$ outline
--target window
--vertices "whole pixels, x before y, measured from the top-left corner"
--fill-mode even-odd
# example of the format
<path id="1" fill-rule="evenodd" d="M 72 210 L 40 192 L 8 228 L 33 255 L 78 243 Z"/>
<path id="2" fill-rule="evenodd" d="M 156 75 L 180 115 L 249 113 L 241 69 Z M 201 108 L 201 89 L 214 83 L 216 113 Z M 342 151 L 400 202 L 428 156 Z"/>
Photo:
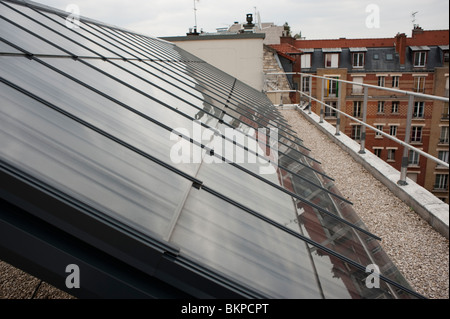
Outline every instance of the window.
<path id="1" fill-rule="evenodd" d="M 302 92 L 308 92 L 309 94 L 310 88 L 311 77 L 303 77 L 303 83 L 301 84 L 301 88 Z"/>
<path id="2" fill-rule="evenodd" d="M 325 96 L 328 97 L 338 97 L 338 94 L 339 82 L 332 80 L 326 80 Z M 338 77 L 329 77 L 332 79 L 338 79 Z"/>
<path id="3" fill-rule="evenodd" d="M 375 60 L 379 60 L 379 54 L 375 53 L 374 55 L 373 53 L 373 59 Z"/>
<path id="4" fill-rule="evenodd" d="M 360 140 L 361 138 L 361 125 L 353 125 L 352 128 L 352 136 L 351 134 L 352 139 L 356 140 Z"/>
<path id="5" fill-rule="evenodd" d="M 301 56 L 301 67 L 302 69 L 306 69 L 311 68 L 311 54 L 304 54 L 302 55 Z"/>
<path id="6" fill-rule="evenodd" d="M 381 158 L 382 153 L 382 149 L 380 148 L 376 148 L 374 149 L 374 153 L 377 157 Z"/>
<path id="7" fill-rule="evenodd" d="M 399 81 L 400 77 L 398 76 L 392 76 L 392 88 L 398 88 L 399 86 Z"/>
<path id="8" fill-rule="evenodd" d="M 391 112 L 394 113 L 398 113 L 399 111 L 399 102 L 397 101 L 393 101 L 392 103 L 392 107 Z"/>
<path id="9" fill-rule="evenodd" d="M 447 75 L 446 79 L 445 90 L 444 95 L 445 97 L 449 97 L 449 78 Z"/>
<path id="10" fill-rule="evenodd" d="M 337 117 L 337 113 L 335 109 L 337 106 L 337 102 L 335 101 L 330 101 L 325 104 L 329 105 L 334 108 L 334 109 L 327 107 L 325 107 L 325 112 L 324 116 L 327 117 Z"/>
<path id="11" fill-rule="evenodd" d="M 419 164 L 419 153 L 410 150 L 409 152 L 408 165 L 411 166 L 418 166 Z"/>
<path id="12" fill-rule="evenodd" d="M 447 163 L 449 163 L 449 151 L 447 150 L 443 151 L 438 151 L 438 159 Z"/>
<path id="13" fill-rule="evenodd" d="M 363 53 L 352 53 L 353 57 L 352 62 L 353 60 L 352 66 L 355 68 L 363 68 L 364 66 L 364 62 L 365 54 Z"/>
<path id="14" fill-rule="evenodd" d="M 414 52 L 414 67 L 425 67 L 426 61 L 426 52 L 424 51 Z"/>
<path id="15" fill-rule="evenodd" d="M 414 78 L 414 85 L 413 90 L 416 92 L 424 93 L 425 91 L 425 77 L 421 76 L 417 76 L 415 77 Z"/>
<path id="16" fill-rule="evenodd" d="M 448 190 L 448 174 L 437 174 L 435 178 L 435 182 L 434 189 L 439 190 Z"/>
<path id="17" fill-rule="evenodd" d="M 385 76 L 378 76 L 378 86 L 383 87 L 385 86 Z"/>
<path id="18" fill-rule="evenodd" d="M 411 142 L 414 143 L 421 143 L 422 141 L 422 129 L 424 129 L 420 126 L 412 126 L 411 129 Z"/>
<path id="19" fill-rule="evenodd" d="M 325 67 L 328 68 L 338 68 L 339 60 L 339 54 L 335 53 L 329 53 L 325 54 Z"/>
<path id="20" fill-rule="evenodd" d="M 413 118 L 418 119 L 420 119 L 424 117 L 424 106 L 425 102 L 416 102 L 414 103 Z"/>
<path id="21" fill-rule="evenodd" d="M 357 83 L 363 83 L 363 77 L 354 77 L 353 80 L 354 83 L 352 89 L 352 93 L 355 94 L 363 94 L 363 86 L 356 84 Z"/>
<path id="22" fill-rule="evenodd" d="M 384 105 L 385 107 L 385 102 L 383 101 L 379 101 L 378 104 L 377 113 L 383 113 L 385 112 Z"/>
<path id="23" fill-rule="evenodd" d="M 386 53 L 386 60 L 388 61 L 392 61 L 393 59 L 393 54 L 388 53 L 387 55 Z"/>
<path id="24" fill-rule="evenodd" d="M 377 130 L 383 131 L 383 125 L 376 125 L 376 129 L 379 129 Z M 378 138 L 382 138 L 382 134 L 380 132 L 376 132 L 375 137 Z"/>
<path id="25" fill-rule="evenodd" d="M 444 62 L 449 62 L 449 51 L 447 50 L 443 52 L 443 62 L 446 63 Z"/>
<path id="26" fill-rule="evenodd" d="M 449 127 L 447 126 L 445 127 L 441 127 L 440 142 L 442 144 L 449 144 Z"/>
<path id="27" fill-rule="evenodd" d="M 443 108 L 442 119 L 444 120 L 448 120 L 449 118 L 449 103 L 445 102 Z"/>
<path id="28" fill-rule="evenodd" d="M 388 133 L 392 136 L 397 136 L 397 130 L 398 126 L 396 125 L 391 125 L 390 128 L 390 133 Z"/>
<path id="29" fill-rule="evenodd" d="M 360 101 L 354 101 L 353 104 L 353 117 L 359 118 L 360 116 L 361 118 L 361 108 L 362 102 Z"/>
<path id="30" fill-rule="evenodd" d="M 388 155 L 387 160 L 390 161 L 395 161 L 395 157 L 396 151 L 395 149 L 388 149 Z"/>

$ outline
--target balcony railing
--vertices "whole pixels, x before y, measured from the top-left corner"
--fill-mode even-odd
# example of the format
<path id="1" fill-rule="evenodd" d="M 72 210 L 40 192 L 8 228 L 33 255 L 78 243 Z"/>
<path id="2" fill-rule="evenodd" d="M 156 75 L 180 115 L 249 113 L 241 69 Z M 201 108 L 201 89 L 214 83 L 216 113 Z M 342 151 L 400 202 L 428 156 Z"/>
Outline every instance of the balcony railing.
<path id="1" fill-rule="evenodd" d="M 411 145 L 411 130 L 414 108 L 414 100 L 417 96 L 421 100 L 435 100 L 448 102 L 450 98 L 430 95 L 412 91 L 401 90 L 393 88 L 383 87 L 333 78 L 297 72 L 283 73 L 282 74 L 296 75 L 300 76 L 301 85 L 304 78 L 315 78 L 322 81 L 322 88 L 325 88 L 325 81 L 335 81 L 339 82 L 337 95 L 341 97 L 341 87 L 340 83 L 345 83 L 353 85 L 357 85 L 363 87 L 363 92 L 362 119 L 356 118 L 342 111 L 340 106 L 341 98 L 337 102 L 337 108 L 333 108 L 334 111 L 362 125 L 361 130 L 360 149 L 359 153 L 365 153 L 365 145 L 366 129 L 369 129 L 403 146 L 404 147 L 400 177 L 398 185 L 407 185 L 406 178 L 409 150 L 413 151 L 435 162 L 443 167 L 449 168 L 449 164 Z M 406 95 L 408 98 L 408 107 L 406 125 L 405 140 L 403 141 L 376 128 L 366 123 L 367 119 L 367 111 L 368 93 L 369 89 L 375 89 L 393 92 L 397 95 Z M 300 96 L 304 96 L 309 100 L 307 105 L 309 113 L 311 113 L 311 102 L 314 101 L 320 104 L 320 123 L 323 123 L 325 113 L 324 108 L 332 108 L 324 102 L 324 89 L 321 90 L 322 94 L 320 99 L 314 98 L 310 88 L 309 92 L 305 92 L 297 90 L 280 90 L 266 91 L 266 93 L 295 92 L 300 94 Z M 336 123 L 336 135 L 340 135 L 340 117 L 338 116 Z M 281 73 L 267 73 L 266 76 L 278 75 Z M 441 138 L 441 143 L 446 142 L 448 145 L 448 137 L 445 141 Z"/>

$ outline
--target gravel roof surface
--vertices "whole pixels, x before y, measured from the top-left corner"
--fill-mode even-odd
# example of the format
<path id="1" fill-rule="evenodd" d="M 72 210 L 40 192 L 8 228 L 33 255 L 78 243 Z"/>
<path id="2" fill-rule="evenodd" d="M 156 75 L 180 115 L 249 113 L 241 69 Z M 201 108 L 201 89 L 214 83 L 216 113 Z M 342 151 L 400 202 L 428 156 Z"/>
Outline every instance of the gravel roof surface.
<path id="1" fill-rule="evenodd" d="M 407 205 L 390 192 L 387 188 L 347 153 L 309 122 L 297 110 L 279 110 L 298 135 L 304 142 L 305 146 L 312 150 L 311 156 L 321 162 L 323 168 L 327 175 L 335 179 L 335 183 L 341 194 L 353 203 L 353 207 L 370 231 L 382 238 L 381 245 L 414 289 L 421 294 L 431 299 L 449 299 L 449 242 L 446 238 L 436 231 Z"/>

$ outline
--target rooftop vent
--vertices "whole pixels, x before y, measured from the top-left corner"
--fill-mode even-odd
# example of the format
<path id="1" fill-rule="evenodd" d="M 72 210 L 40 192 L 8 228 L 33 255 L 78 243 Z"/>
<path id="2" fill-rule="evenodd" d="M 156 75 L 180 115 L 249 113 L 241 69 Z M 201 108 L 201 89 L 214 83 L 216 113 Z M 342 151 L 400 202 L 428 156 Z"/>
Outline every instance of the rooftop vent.
<path id="1" fill-rule="evenodd" d="M 250 30 L 254 30 L 252 29 L 256 26 L 255 25 L 253 22 L 253 14 L 249 13 L 248 15 L 247 13 L 246 19 L 247 23 L 243 25 L 244 27 L 244 32 L 248 32 Z"/>

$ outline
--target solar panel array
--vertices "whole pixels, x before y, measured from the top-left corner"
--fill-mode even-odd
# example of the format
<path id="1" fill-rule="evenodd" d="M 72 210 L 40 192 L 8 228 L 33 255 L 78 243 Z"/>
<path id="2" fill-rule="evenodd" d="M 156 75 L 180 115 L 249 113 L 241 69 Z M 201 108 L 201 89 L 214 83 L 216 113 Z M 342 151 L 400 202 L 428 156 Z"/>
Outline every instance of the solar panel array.
<path id="1" fill-rule="evenodd" d="M 253 298 L 411 298 L 422 297 L 413 291 L 381 247 L 377 236 L 369 232 L 354 211 L 351 203 L 342 196 L 303 143 L 263 93 L 255 90 L 171 43 L 84 18 L 77 25 L 67 19 L 68 13 L 27 1 L 0 1 L 0 55 L 1 63 L 0 168 L 3 173 L 49 195 L 59 203 L 76 207 L 80 216 L 90 216 L 130 237 L 146 240 L 172 256 L 172 262 L 209 281 L 237 292 L 241 296 Z M 83 224 L 73 231 L 76 220 L 62 210 L 51 216 L 41 211 L 30 209 L 26 199 L 11 195 L 10 185 L 1 182 L 1 200 L 20 207 L 31 214 L 76 236 L 95 231 Z M 222 297 L 177 279 L 168 280 L 157 261 L 149 258 L 148 273 L 196 297 Z M 85 235 L 84 241 L 99 247 L 119 245 L 109 238 L 97 232 L 94 239 Z M 365 268 L 369 265 L 378 265 L 381 274 L 379 287 L 371 287 L 367 280 L 372 274 Z M 122 254 L 138 259 L 143 257 L 132 246 Z M 276 144 L 276 153 L 271 152 Z"/>

